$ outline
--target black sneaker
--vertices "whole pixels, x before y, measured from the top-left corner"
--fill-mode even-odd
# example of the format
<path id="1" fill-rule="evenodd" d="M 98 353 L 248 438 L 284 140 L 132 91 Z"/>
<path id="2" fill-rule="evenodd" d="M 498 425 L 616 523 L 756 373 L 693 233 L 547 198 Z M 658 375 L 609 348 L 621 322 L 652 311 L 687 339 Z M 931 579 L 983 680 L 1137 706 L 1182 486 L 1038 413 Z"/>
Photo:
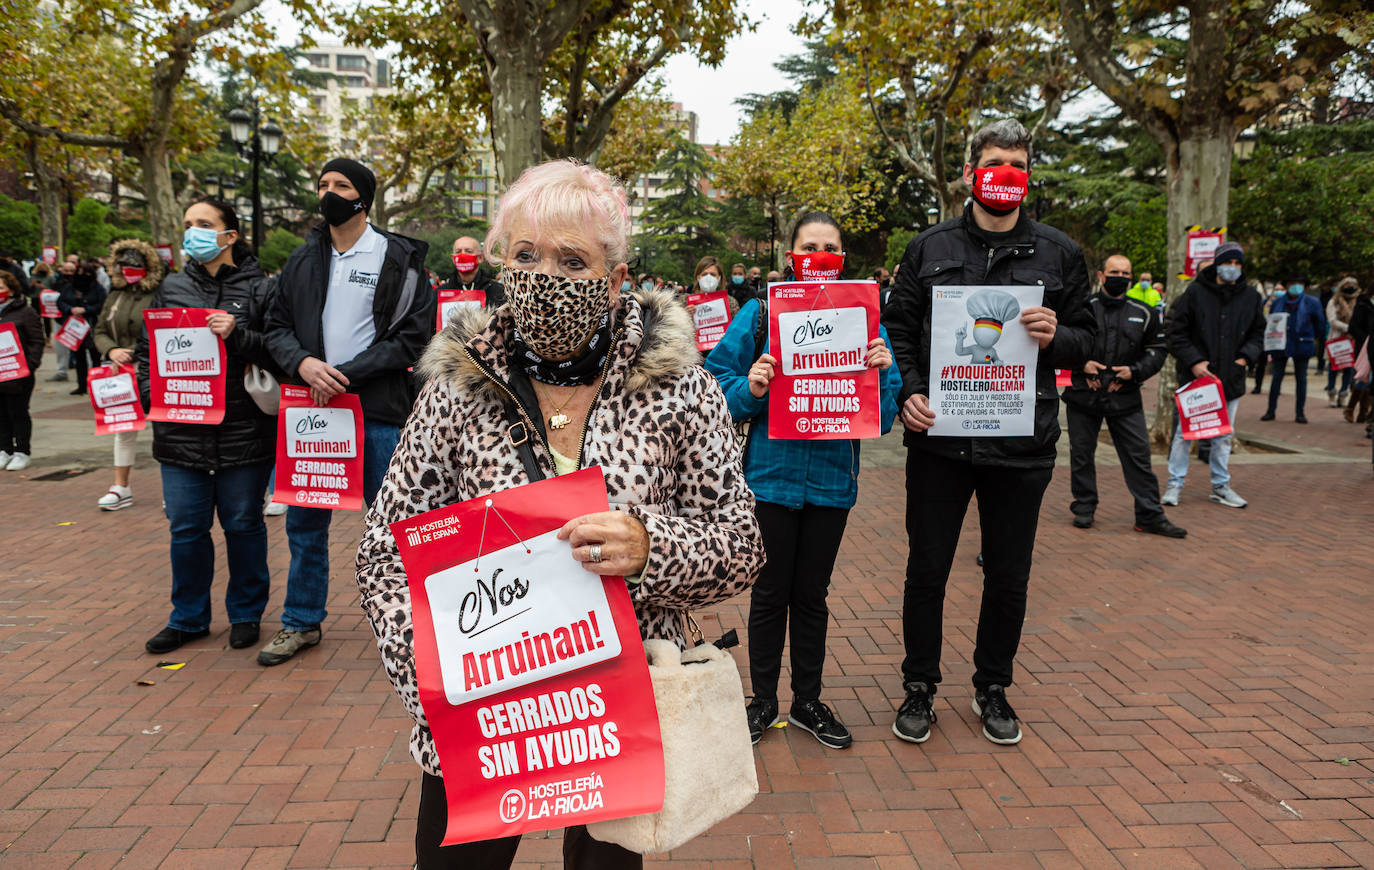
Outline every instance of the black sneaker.
<path id="1" fill-rule="evenodd" d="M 776 699 L 768 699 L 752 698 L 746 706 L 746 717 L 752 744 L 757 744 L 761 739 L 765 730 L 771 727 L 779 721 L 778 706 Z"/>
<path id="2" fill-rule="evenodd" d="M 1275 412 L 1267 412 L 1259 418 L 1262 421 L 1272 421 L 1276 419 Z"/>
<path id="3" fill-rule="evenodd" d="M 1307 418 L 1303 415 L 1300 414 L 1295 417 L 1295 422 L 1299 424 L 1307 424 L 1308 422 Z"/>
<path id="4" fill-rule="evenodd" d="M 1019 743 L 1023 736 L 1015 713 L 1006 698 L 1004 687 L 994 684 L 984 689 L 976 690 L 972 705 L 973 712 L 982 719 L 984 736 L 993 743 L 1008 745 Z"/>
<path id="5" fill-rule="evenodd" d="M 1187 531 L 1171 522 L 1164 517 L 1154 522 L 1145 524 L 1137 524 L 1134 529 L 1139 532 L 1159 535 L 1167 537 L 1180 539 L 1186 537 Z"/>
<path id="6" fill-rule="evenodd" d="M 1094 514 L 1074 514 L 1072 523 L 1074 527 L 1081 529 L 1087 529 L 1093 526 L 1094 520 Z"/>
<path id="7" fill-rule="evenodd" d="M 830 748 L 841 749 L 849 747 L 852 743 L 852 737 L 849 731 L 827 705 L 817 699 L 793 705 L 788 718 L 788 723 L 811 733 L 821 744 Z"/>
<path id="8" fill-rule="evenodd" d="M 929 739 L 931 726 L 936 722 L 937 717 L 933 710 L 934 690 L 928 684 L 921 682 L 908 682 L 903 685 L 907 695 L 899 709 L 892 728 L 894 735 L 905 742 L 922 743 Z"/>
<path id="9" fill-rule="evenodd" d="M 151 654 L 161 654 L 173 651 L 186 643 L 208 636 L 210 630 L 206 629 L 195 632 L 184 632 L 168 626 L 144 643 L 146 651 Z"/>
<path id="10" fill-rule="evenodd" d="M 238 649 L 245 648 L 257 643 L 260 637 L 260 624 L 256 622 L 232 623 L 229 638 L 229 644 L 231 648 Z"/>

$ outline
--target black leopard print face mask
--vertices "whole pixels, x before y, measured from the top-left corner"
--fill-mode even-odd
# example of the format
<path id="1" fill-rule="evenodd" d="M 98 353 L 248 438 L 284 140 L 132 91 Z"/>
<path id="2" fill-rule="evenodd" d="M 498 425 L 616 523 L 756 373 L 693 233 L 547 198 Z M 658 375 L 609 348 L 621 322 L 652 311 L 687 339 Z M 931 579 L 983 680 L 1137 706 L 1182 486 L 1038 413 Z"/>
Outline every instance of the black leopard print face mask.
<path id="1" fill-rule="evenodd" d="M 520 339 L 541 357 L 554 360 L 570 357 L 579 352 L 606 317 L 610 303 L 610 285 L 608 277 L 593 279 L 575 279 L 528 270 L 507 269 L 502 270 L 500 280 L 505 288 Z"/>

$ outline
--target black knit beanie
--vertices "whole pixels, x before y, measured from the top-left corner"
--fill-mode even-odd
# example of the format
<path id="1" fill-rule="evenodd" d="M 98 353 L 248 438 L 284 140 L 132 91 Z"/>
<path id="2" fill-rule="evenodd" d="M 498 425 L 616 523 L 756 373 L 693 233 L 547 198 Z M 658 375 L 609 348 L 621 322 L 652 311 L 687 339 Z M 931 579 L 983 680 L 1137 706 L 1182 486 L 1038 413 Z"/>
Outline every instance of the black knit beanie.
<path id="1" fill-rule="evenodd" d="M 373 203 L 376 190 L 376 181 L 374 173 L 362 164 L 349 158 L 339 157 L 331 160 L 323 167 L 320 176 L 332 171 L 336 171 L 347 177 L 358 191 L 361 199 L 368 210 Z"/>

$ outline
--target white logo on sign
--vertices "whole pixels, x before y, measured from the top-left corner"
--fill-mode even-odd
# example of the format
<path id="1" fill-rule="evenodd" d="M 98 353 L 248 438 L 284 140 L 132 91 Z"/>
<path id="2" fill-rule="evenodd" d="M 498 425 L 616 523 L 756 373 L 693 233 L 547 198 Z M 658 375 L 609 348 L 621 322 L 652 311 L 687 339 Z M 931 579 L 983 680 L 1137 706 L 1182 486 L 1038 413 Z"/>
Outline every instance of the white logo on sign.
<path id="1" fill-rule="evenodd" d="M 352 458 L 357 455 L 356 430 L 353 411 L 347 408 L 294 407 L 285 409 L 285 417 L 288 458 Z"/>
<path id="2" fill-rule="evenodd" d="M 0 332 L 0 356 L 9 356 L 18 355 L 20 351 L 16 339 L 15 334 L 9 331 Z"/>
<path id="3" fill-rule="evenodd" d="M 174 327 L 155 329 L 153 333 L 154 352 L 157 357 L 159 375 L 163 377 L 190 376 L 206 377 L 220 375 L 219 348 L 219 338 L 207 327 Z"/>
<path id="4" fill-rule="evenodd" d="M 868 339 L 866 310 L 860 306 L 841 309 L 828 308 L 802 312 L 783 313 L 779 315 L 783 373 L 790 376 L 860 371 L 866 368 L 866 350 Z"/>
<path id="5" fill-rule="evenodd" d="M 519 543 L 430 575 L 424 582 L 432 614 L 445 694 L 449 704 L 458 705 L 589 666 L 618 656 L 621 646 L 601 579 L 585 570 L 573 556 L 568 542 L 558 540 L 556 530 L 525 541 L 531 552 Z"/>
<path id="6" fill-rule="evenodd" d="M 91 381 L 90 387 L 95 406 L 102 409 L 109 407 L 131 403 L 137 399 L 132 377 L 128 372 Z"/>

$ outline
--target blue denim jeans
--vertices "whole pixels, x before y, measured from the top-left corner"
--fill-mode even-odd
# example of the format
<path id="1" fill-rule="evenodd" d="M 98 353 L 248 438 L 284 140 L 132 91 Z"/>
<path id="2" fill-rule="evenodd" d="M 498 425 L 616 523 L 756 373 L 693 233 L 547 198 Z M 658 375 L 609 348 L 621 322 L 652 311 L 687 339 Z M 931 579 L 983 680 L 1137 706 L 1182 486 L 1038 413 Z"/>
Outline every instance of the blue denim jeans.
<path id="1" fill-rule="evenodd" d="M 290 506 L 287 511 L 285 523 L 291 557 L 282 622 L 287 630 L 300 631 L 319 627 L 327 615 L 326 607 L 329 581 L 329 529 L 333 510 Z M 363 494 L 366 504 L 370 506 L 378 493 L 393 453 L 399 441 L 400 430 L 397 426 L 365 421 L 363 452 Z"/>
<path id="2" fill-rule="evenodd" d="M 229 574 L 225 605 L 230 624 L 260 621 L 269 597 L 270 577 L 267 562 L 267 534 L 262 512 L 264 488 L 272 466 L 266 463 L 224 470 L 214 473 L 165 464 L 161 466 L 163 493 L 171 533 L 172 612 L 167 625 L 180 631 L 192 632 L 208 629 L 211 622 L 211 592 L 215 562 L 211 527 L 216 513 L 224 534 Z"/>
<path id="3" fill-rule="evenodd" d="M 1190 442 L 1182 439 L 1181 424 L 1177 424 L 1171 444 L 1168 462 L 1169 481 L 1168 486 L 1181 488 L 1188 472 Z M 1231 478 L 1228 467 L 1233 435 L 1227 435 L 1209 439 L 1211 443 L 1210 461 L 1211 483 L 1213 487 L 1228 485 Z M 1239 399 L 1227 401 L 1228 416 L 1234 428 Z"/>

